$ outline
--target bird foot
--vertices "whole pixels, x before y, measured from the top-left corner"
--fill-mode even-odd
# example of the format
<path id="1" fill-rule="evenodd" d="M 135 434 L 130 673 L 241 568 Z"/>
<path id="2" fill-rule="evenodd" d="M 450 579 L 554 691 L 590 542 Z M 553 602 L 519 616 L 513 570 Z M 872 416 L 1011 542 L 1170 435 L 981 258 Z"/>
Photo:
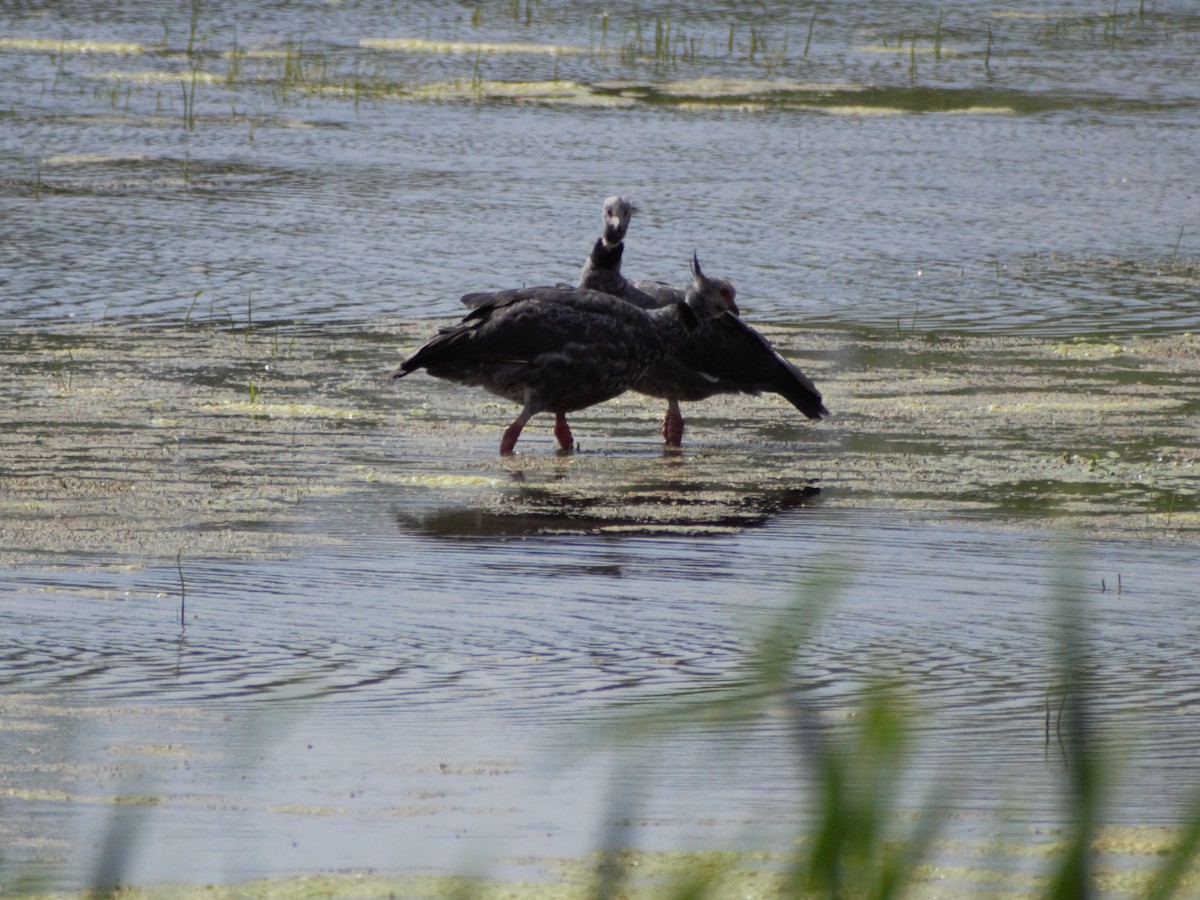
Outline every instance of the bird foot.
<path id="1" fill-rule="evenodd" d="M 669 412 L 663 423 L 662 434 L 666 443 L 670 447 L 681 447 L 684 430 L 684 423 L 681 416 L 672 416 Z"/>
<path id="2" fill-rule="evenodd" d="M 559 445 L 560 449 L 567 452 L 570 452 L 578 448 L 568 425 L 564 414 L 558 413 L 556 419 L 554 433 Z"/>
<path id="3" fill-rule="evenodd" d="M 500 455 L 507 456 L 513 454 L 515 445 L 523 428 L 514 423 L 505 430 L 500 443 Z"/>

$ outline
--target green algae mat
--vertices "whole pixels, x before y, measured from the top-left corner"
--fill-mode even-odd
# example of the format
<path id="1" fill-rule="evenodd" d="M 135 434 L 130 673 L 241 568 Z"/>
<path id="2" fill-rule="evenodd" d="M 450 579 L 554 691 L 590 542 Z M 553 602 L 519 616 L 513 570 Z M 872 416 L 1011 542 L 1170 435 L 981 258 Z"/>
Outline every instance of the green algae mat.
<path id="1" fill-rule="evenodd" d="M 498 456 L 499 435 L 517 411 L 506 401 L 420 375 L 392 383 L 389 370 L 434 330 L 434 322 L 410 321 L 354 330 L 280 324 L 254 328 L 85 326 L 71 329 L 10 331 L 0 337 L 3 364 L 0 496 L 0 560 L 80 561 L 285 553 L 325 538 L 312 526 L 319 498 L 380 490 L 421 496 L 421 526 L 431 529 L 672 532 L 703 533 L 758 525 L 783 510 L 804 504 L 898 510 L 939 520 L 968 519 L 1008 528 L 1080 527 L 1102 536 L 1195 542 L 1199 537 L 1200 340 L 1191 334 L 1130 340 L 894 335 L 766 328 L 777 347 L 814 377 L 833 415 L 812 425 L 778 397 L 727 396 L 684 406 L 688 427 L 682 452 L 665 452 L 659 436 L 661 402 L 631 394 L 571 416 L 580 448 L 567 455 L 554 449 L 549 415 L 534 418 L 513 457 Z"/>

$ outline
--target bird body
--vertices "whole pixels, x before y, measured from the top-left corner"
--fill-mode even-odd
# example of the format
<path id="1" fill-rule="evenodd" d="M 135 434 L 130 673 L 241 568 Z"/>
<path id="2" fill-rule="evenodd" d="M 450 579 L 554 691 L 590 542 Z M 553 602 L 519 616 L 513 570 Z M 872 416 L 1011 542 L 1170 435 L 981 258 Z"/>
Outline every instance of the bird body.
<path id="1" fill-rule="evenodd" d="M 496 395 L 524 404 L 530 389 L 531 368 L 539 372 L 537 388 L 548 410 L 573 411 L 613 398 L 627 388 L 630 373 L 642 373 L 651 363 L 666 354 L 669 337 L 674 337 L 671 347 L 681 342 L 687 334 L 680 315 L 651 315 L 625 304 L 613 303 L 609 294 L 549 286 L 464 296 L 463 303 L 471 301 L 472 311 L 458 324 L 444 328 L 400 367 L 405 373 L 423 367 L 431 375 L 465 385 L 483 387 Z M 655 320 L 662 321 L 662 332 L 654 326 Z"/>
<path id="2" fill-rule="evenodd" d="M 658 362 L 674 353 L 703 320 L 722 315 L 726 307 L 717 287 L 702 274 L 695 260 L 693 284 L 684 301 L 645 311 L 605 293 L 566 287 L 538 287 L 464 296 L 461 302 L 473 308 L 459 323 L 444 327 L 391 374 L 396 379 L 422 368 L 435 377 L 480 388 L 523 405 L 521 413 L 503 435 L 501 453 L 511 453 L 524 425 L 538 412 L 555 412 L 555 433 L 561 447 L 569 450 L 574 444 L 565 414 L 611 399 L 626 390 Z"/>

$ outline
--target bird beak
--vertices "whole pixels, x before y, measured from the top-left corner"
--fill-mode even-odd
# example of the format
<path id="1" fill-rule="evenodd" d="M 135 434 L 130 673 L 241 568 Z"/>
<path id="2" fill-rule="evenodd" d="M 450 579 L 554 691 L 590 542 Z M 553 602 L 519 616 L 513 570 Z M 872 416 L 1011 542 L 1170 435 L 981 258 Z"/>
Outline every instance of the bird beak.
<path id="1" fill-rule="evenodd" d="M 692 271 L 694 278 L 698 281 L 704 277 L 700 266 L 696 252 L 694 250 L 692 265 Z"/>

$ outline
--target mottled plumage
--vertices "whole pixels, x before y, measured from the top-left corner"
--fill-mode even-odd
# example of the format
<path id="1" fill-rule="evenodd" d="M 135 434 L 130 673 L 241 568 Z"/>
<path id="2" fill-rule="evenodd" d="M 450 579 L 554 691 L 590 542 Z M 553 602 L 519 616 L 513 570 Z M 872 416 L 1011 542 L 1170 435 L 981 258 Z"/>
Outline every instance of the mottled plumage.
<path id="1" fill-rule="evenodd" d="M 570 449 L 574 442 L 564 414 L 608 400 L 625 391 L 653 365 L 674 353 L 703 320 L 723 315 L 726 307 L 716 284 L 703 276 L 697 260 L 693 260 L 693 283 L 684 301 L 645 311 L 605 293 L 566 287 L 539 287 L 463 296 L 462 301 L 473 309 L 460 323 L 445 327 L 400 365 L 391 377 L 398 378 L 422 368 L 435 377 L 482 388 L 523 405 L 522 411 L 505 432 L 500 445 L 501 454 L 511 453 L 524 425 L 537 413 L 547 411 L 556 413 L 555 433 L 561 447 Z"/>
<path id="2" fill-rule="evenodd" d="M 738 317 L 733 284 L 722 280 L 713 280 L 727 300 L 728 313 L 703 323 L 685 342 L 675 354 L 652 367 L 633 387 L 635 391 L 669 401 L 662 434 L 669 445 L 678 446 L 682 439 L 684 424 L 679 402 L 701 400 L 719 393 L 746 393 L 756 395 L 764 391 L 780 394 L 810 419 L 819 419 L 828 414 L 819 391 L 807 376 L 773 349 L 768 340 Z M 609 293 L 646 310 L 678 302 L 684 290 L 664 282 L 646 281 L 628 282 L 621 273 L 624 237 L 635 207 L 622 197 L 608 197 L 603 204 L 604 229 L 582 269 L 579 286 Z"/>

